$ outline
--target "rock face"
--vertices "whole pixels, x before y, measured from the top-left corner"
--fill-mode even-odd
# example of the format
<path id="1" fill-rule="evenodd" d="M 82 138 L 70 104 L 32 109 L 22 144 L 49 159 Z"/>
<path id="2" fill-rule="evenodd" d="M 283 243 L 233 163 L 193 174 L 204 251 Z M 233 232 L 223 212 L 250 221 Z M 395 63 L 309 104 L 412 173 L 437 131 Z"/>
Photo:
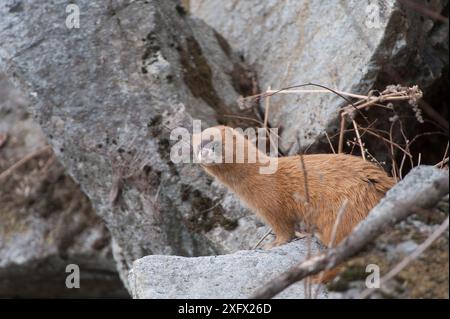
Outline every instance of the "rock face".
<path id="1" fill-rule="evenodd" d="M 129 279 L 133 298 L 177 298 L 182 299 L 211 298 L 249 298 L 255 291 L 272 278 L 278 275 L 305 258 L 307 251 L 306 238 L 274 249 L 268 250 L 241 251 L 227 255 L 199 257 L 157 256 L 159 255 L 148 256 L 135 261 Z M 279 298 L 305 298 L 303 281 L 293 285 L 277 296 Z M 318 298 L 326 298 L 327 294 L 321 285 L 319 289 Z M 311 252 L 315 255 L 318 251 L 318 245 L 313 242 Z M 313 284 L 313 293 L 318 287 Z"/>
<path id="2" fill-rule="evenodd" d="M 189 18 L 177 1 L 77 1 L 80 14 L 80 28 L 70 29 L 66 27 L 66 1 L 18 1 L 9 0 L 0 2 L 0 69 L 5 70 L 19 88 L 28 94 L 31 101 L 29 109 L 42 128 L 59 159 L 90 199 L 96 211 L 105 221 L 114 241 L 114 255 L 125 283 L 128 269 L 134 260 L 149 254 L 172 254 L 188 256 L 206 255 L 248 248 L 254 245 L 265 231 L 264 226 L 256 221 L 232 196 L 216 185 L 195 164 L 174 164 L 170 159 L 170 129 L 179 126 L 192 127 L 192 118 L 204 120 L 209 125 L 224 122 L 234 125 L 245 125 L 244 121 L 226 116 L 231 113 L 249 117 L 255 116 L 239 110 L 236 101 L 240 94 L 247 95 L 253 84 L 248 72 L 223 38 L 202 22 Z"/>
<path id="3" fill-rule="evenodd" d="M 190 0 L 190 11 L 218 30 L 234 48 L 241 50 L 246 59 L 257 72 L 261 88 L 265 90 L 269 86 L 275 89 L 312 82 L 348 92 L 365 94 L 372 89 L 383 89 L 388 84 L 419 85 L 424 92 L 434 81 L 439 81 L 448 63 L 448 25 L 421 15 L 416 11 L 398 1 L 316 1 L 300 0 L 282 1 L 234 0 L 230 1 L 212 0 Z M 334 133 L 338 110 L 345 101 L 333 94 L 304 94 L 298 95 L 280 96 L 271 98 L 270 124 L 274 127 L 281 127 L 282 150 L 296 152 L 298 136 L 303 147 L 323 137 L 323 130 Z M 448 11 L 448 1 L 428 1 L 427 6 L 434 12 Z"/>
<path id="4" fill-rule="evenodd" d="M 128 295 L 117 273 L 111 249 L 109 232 L 102 221 L 94 212 L 89 201 L 70 177 L 65 174 L 63 168 L 50 151 L 30 160 L 7 178 L 0 180 L 0 298 L 15 298 L 88 297 L 127 297 Z M 39 127 L 25 110 L 26 100 L 11 87 L 4 77 L 0 74 L 0 135 L 5 137 L 0 146 L 0 173 L 4 171 L 25 156 L 46 145 L 46 138 Z M 80 268 L 80 289 L 69 289 L 65 286 L 66 268 L 67 264 L 77 264 Z"/>

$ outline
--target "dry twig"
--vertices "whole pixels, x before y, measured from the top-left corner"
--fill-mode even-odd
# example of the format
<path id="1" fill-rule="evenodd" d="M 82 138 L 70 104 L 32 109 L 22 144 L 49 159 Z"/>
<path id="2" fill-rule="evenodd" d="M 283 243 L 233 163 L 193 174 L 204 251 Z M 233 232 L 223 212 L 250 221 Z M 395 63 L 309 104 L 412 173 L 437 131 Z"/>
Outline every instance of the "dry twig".
<path id="1" fill-rule="evenodd" d="M 10 176 L 11 176 L 14 171 L 23 165 L 30 160 L 51 150 L 51 147 L 52 146 L 48 145 L 35 151 L 25 156 L 17 162 L 0 174 L 0 181 L 4 181 L 5 180 Z"/>
<path id="2" fill-rule="evenodd" d="M 254 246 L 252 249 L 253 249 L 253 250 L 258 248 L 260 244 L 264 241 L 265 238 L 271 234 L 272 230 L 270 228 L 260 239 Z"/>
<path id="3" fill-rule="evenodd" d="M 348 199 L 345 199 L 345 200 L 341 206 L 337 215 L 335 222 L 333 226 L 330 242 L 328 244 L 328 249 L 331 249 L 334 245 L 335 240 L 337 232 L 337 230 L 339 227 L 344 213 L 348 204 Z M 319 285 L 316 289 L 314 296 L 314 299 L 317 299 L 318 294 L 320 289 Z M 321 282 L 323 277 L 324 272 L 320 272 L 319 279 L 318 277 L 318 282 Z"/>

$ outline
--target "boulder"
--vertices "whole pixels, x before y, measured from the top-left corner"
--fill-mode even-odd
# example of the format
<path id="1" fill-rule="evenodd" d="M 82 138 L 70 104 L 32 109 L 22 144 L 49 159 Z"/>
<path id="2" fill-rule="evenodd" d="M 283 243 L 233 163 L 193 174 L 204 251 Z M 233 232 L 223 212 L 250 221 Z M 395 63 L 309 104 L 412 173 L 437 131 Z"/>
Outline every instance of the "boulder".
<path id="1" fill-rule="evenodd" d="M 234 298 L 250 298 L 255 291 L 270 280 L 304 259 L 308 252 L 307 238 L 299 240 L 270 250 L 255 250 L 239 251 L 231 254 L 216 256 L 190 257 L 154 255 L 135 260 L 129 279 L 133 298 L 147 298 L 154 299 L 159 298 L 196 299 L 211 298 L 215 299 Z M 276 298 L 290 298 L 301 299 L 305 298 L 304 282 L 298 282 L 279 294 Z M 323 286 L 312 285 L 312 291 L 315 295 L 317 289 L 317 298 L 327 298 L 327 293 Z M 319 245 L 314 241 L 311 246 L 311 253 L 316 254 L 319 250 Z"/>
<path id="2" fill-rule="evenodd" d="M 196 164 L 174 164 L 170 159 L 170 130 L 179 126 L 191 129 L 193 119 L 202 119 L 205 126 L 221 123 L 243 126 L 249 125 L 246 121 L 229 115 L 256 118 L 252 111 L 240 111 L 237 100 L 240 95 L 248 95 L 254 85 L 250 72 L 222 37 L 200 20 L 190 18 L 178 1 L 133 1 L 129 0 L 103 1 L 80 0 L 76 2 L 80 15 L 80 28 L 68 28 L 65 20 L 77 10 L 67 7 L 67 1 L 8 0 L 0 2 L 0 68 L 6 71 L 16 86 L 30 98 L 29 110 L 46 135 L 57 157 L 90 200 L 96 212 L 105 222 L 112 235 L 114 255 L 123 281 L 127 284 L 128 271 L 134 260 L 150 254 L 172 254 L 186 256 L 208 255 L 233 251 L 252 247 L 266 231 L 265 227 L 220 186 L 213 183 Z"/>
<path id="3" fill-rule="evenodd" d="M 112 253 L 110 235 L 102 220 L 96 215 L 87 197 L 80 191 L 79 187 L 66 173 L 50 151 L 29 160 L 7 177 L 0 179 L 0 298 L 39 298 L 66 297 L 102 298 L 129 297 L 118 275 Z M 4 136 L 0 142 L 0 172 L 3 172 L 21 159 L 46 145 L 46 139 L 39 126 L 34 122 L 25 109 L 27 102 L 25 98 L 11 87 L 4 76 L 0 73 L 0 136 Z M 67 275 L 66 266 L 70 264 L 78 264 L 80 271 L 80 288 L 67 289 L 65 282 Z"/>

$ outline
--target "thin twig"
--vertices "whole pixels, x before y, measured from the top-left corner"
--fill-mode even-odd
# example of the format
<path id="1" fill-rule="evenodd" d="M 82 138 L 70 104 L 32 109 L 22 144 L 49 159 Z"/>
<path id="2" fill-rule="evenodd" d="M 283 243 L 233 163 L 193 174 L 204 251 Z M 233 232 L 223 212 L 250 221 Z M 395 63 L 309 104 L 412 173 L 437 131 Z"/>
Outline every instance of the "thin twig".
<path id="1" fill-rule="evenodd" d="M 17 169 L 28 161 L 34 158 L 51 150 L 51 147 L 52 146 L 48 145 L 46 146 L 26 155 L 21 159 L 10 167 L 0 174 L 0 181 L 4 181 L 5 180 Z"/>
<path id="2" fill-rule="evenodd" d="M 335 240 L 337 232 L 337 230 L 339 227 L 341 223 L 342 217 L 345 211 L 348 204 L 348 199 L 345 199 L 339 210 L 333 226 L 332 232 L 330 240 L 328 244 L 328 249 L 331 249 L 334 245 Z M 319 285 L 316 289 L 314 296 L 314 299 L 317 299 L 318 294 L 320 289 Z M 325 272 L 321 271 L 318 280 L 318 282 L 322 282 L 321 281 Z"/>
<path id="3" fill-rule="evenodd" d="M 219 206 L 221 205 L 222 201 L 223 200 L 219 200 L 216 204 L 211 207 L 200 212 L 199 214 L 202 214 L 213 210 Z"/>
<path id="4" fill-rule="evenodd" d="M 304 177 L 304 184 L 306 201 L 305 205 L 307 217 L 305 220 L 311 220 L 310 216 L 312 207 L 310 205 L 310 196 L 308 182 L 308 173 L 306 167 L 302 150 L 300 138 L 298 138 L 298 142 L 300 162 L 301 167 Z M 311 239 L 312 229 L 310 223 L 306 223 L 308 236 L 307 245 L 307 259 L 309 259 L 311 255 L 311 251 L 312 237 Z M 310 300 L 311 294 L 311 282 L 309 277 L 304 281 L 305 297 Z"/>
<path id="5" fill-rule="evenodd" d="M 244 116 L 240 116 L 228 114 L 224 114 L 223 116 L 225 117 L 241 119 L 245 120 L 249 120 L 257 123 L 261 126 L 265 125 L 264 124 L 263 122 L 259 121 L 259 120 Z"/>
<path id="6" fill-rule="evenodd" d="M 267 96 L 266 98 L 265 105 L 264 122 L 264 127 L 267 131 L 268 126 L 268 122 L 270 107 L 270 96 Z M 271 86 L 268 86 L 268 90 L 266 91 L 270 91 Z"/>
<path id="7" fill-rule="evenodd" d="M 299 93 L 335 93 L 331 91 L 324 89 L 313 89 L 307 90 L 309 89 L 295 90 L 286 90 L 282 91 L 272 90 L 269 89 L 265 92 L 268 93 L 286 94 Z M 338 90 L 334 91 L 344 96 L 346 96 L 361 99 L 367 99 L 367 96 L 355 94 Z"/>
<path id="8" fill-rule="evenodd" d="M 441 169 L 445 167 L 443 166 L 449 162 L 449 157 L 447 157 L 447 158 L 435 165 L 435 167 L 438 167 L 438 165 Z"/>
<path id="9" fill-rule="evenodd" d="M 267 237 L 268 236 L 271 234 L 272 230 L 270 228 L 261 238 L 254 246 L 252 249 L 254 250 L 258 248 L 258 247 Z"/>
<path id="10" fill-rule="evenodd" d="M 360 129 L 366 132 L 366 130 L 368 134 L 378 137 L 391 145 L 397 148 L 407 155 L 408 157 L 412 158 L 412 155 L 405 149 L 396 143 L 382 136 L 370 129 L 367 129 L 362 127 Z"/>
<path id="11" fill-rule="evenodd" d="M 276 90 L 271 90 L 271 92 L 270 93 L 266 92 L 251 96 L 246 97 L 245 99 L 258 99 L 270 96 L 281 93 L 281 92 L 290 90 L 295 88 L 299 88 L 307 86 L 316 86 L 331 92 L 337 95 L 343 99 L 347 102 L 349 106 L 353 107 L 355 111 L 356 111 L 368 122 L 367 118 L 356 106 L 350 99 L 345 96 L 349 94 L 341 94 L 340 91 L 334 90 L 323 85 L 309 82 L 305 84 L 295 85 L 290 86 Z"/>
<path id="12" fill-rule="evenodd" d="M 403 128 L 403 124 L 402 120 L 398 119 L 401 134 L 405 142 L 405 150 L 410 151 L 410 142 L 405 133 Z M 406 155 L 404 152 L 402 158 L 401 163 L 399 169 L 399 175 L 401 181 L 403 178 L 403 167 L 406 160 Z M 411 161 L 411 158 L 410 159 Z"/>
<path id="13" fill-rule="evenodd" d="M 361 151 L 361 155 L 364 161 L 366 161 L 365 153 L 364 148 L 364 146 L 361 139 L 361 136 L 360 136 L 357 124 L 355 120 L 352 120 L 353 124 L 356 134 Z"/>
<path id="14" fill-rule="evenodd" d="M 444 162 L 447 156 L 447 160 L 448 159 L 447 155 L 449 150 L 449 142 L 448 142 L 445 150 L 443 158 L 441 162 L 440 168 L 443 168 L 444 164 L 445 166 Z"/>
<path id="15" fill-rule="evenodd" d="M 331 141 L 329 136 L 327 132 L 325 130 L 324 132 L 326 137 L 331 149 L 334 155 L 335 153 L 336 155 L 336 152 Z"/>
<path id="16" fill-rule="evenodd" d="M 392 133 L 394 125 L 395 125 L 395 121 L 391 123 L 389 134 L 390 148 L 392 164 L 392 171 L 394 179 L 397 181 L 399 180 L 398 175 L 398 167 L 395 158 L 395 154 L 393 144 L 393 137 Z"/>
<path id="17" fill-rule="evenodd" d="M 448 120 L 447 120 L 440 115 L 436 110 L 425 101 L 421 100 L 419 103 L 420 108 L 432 119 L 445 129 L 448 134 L 449 129 L 449 125 Z"/>
<path id="18" fill-rule="evenodd" d="M 346 113 L 344 112 L 343 111 L 340 115 L 340 130 L 338 146 L 338 153 L 343 153 L 344 140 L 345 126 L 345 119 Z"/>

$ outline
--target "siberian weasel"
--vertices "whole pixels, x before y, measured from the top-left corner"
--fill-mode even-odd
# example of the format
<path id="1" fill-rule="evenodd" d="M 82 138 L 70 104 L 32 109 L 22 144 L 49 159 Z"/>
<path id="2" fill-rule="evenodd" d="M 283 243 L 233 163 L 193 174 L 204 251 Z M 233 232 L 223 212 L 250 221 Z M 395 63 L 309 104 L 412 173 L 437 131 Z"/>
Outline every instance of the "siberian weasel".
<path id="1" fill-rule="evenodd" d="M 302 222 L 313 226 L 323 244 L 327 246 L 330 242 L 337 215 L 343 203 L 348 200 L 334 239 L 335 245 L 343 240 L 359 222 L 363 220 L 389 189 L 393 186 L 394 182 L 384 171 L 373 164 L 353 155 L 333 154 L 303 155 L 304 169 L 302 168 L 300 156 L 272 158 L 263 153 L 252 143 L 234 129 L 224 126 L 217 126 L 205 130 L 200 134 L 194 135 L 193 142 L 194 151 L 201 165 L 208 174 L 212 175 L 234 192 L 250 209 L 271 226 L 276 236 L 273 246 L 285 244 L 294 238 L 296 223 Z M 260 174 L 260 168 L 270 160 L 277 160 L 278 168 L 273 174 Z M 240 142 L 245 146 L 244 163 L 237 163 L 236 149 Z M 254 152 L 257 159 L 256 163 L 248 163 L 249 152 Z M 232 161 L 225 162 L 226 152 L 232 148 Z M 217 163 L 217 159 L 221 159 L 221 163 Z M 226 143 L 227 139 L 233 143 Z"/>

